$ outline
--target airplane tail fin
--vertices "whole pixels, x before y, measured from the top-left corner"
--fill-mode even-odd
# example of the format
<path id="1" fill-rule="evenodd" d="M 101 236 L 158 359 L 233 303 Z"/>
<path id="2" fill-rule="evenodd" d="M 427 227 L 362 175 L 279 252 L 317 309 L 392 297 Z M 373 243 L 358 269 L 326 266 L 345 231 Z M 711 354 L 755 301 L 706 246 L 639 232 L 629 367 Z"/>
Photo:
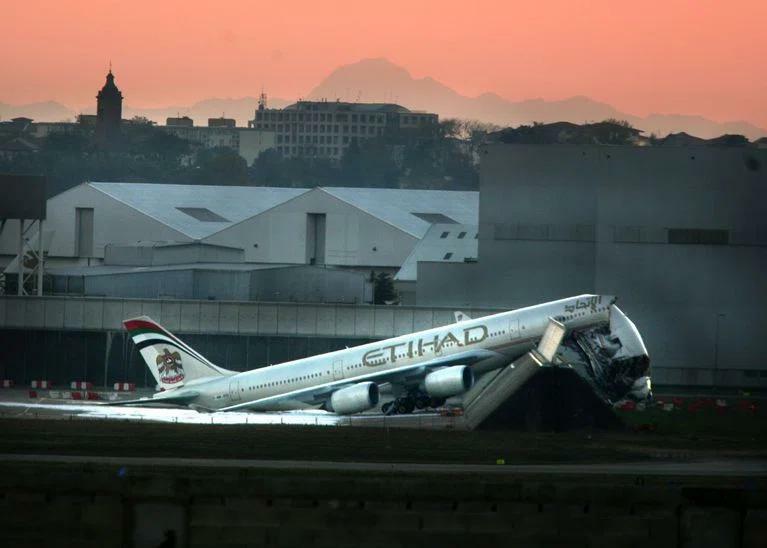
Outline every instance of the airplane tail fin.
<path id="1" fill-rule="evenodd" d="M 160 387 L 166 390 L 181 387 L 187 382 L 202 378 L 232 375 L 234 372 L 218 367 L 150 318 L 143 316 L 137 318 L 125 320 L 123 324 L 128 332 Z"/>

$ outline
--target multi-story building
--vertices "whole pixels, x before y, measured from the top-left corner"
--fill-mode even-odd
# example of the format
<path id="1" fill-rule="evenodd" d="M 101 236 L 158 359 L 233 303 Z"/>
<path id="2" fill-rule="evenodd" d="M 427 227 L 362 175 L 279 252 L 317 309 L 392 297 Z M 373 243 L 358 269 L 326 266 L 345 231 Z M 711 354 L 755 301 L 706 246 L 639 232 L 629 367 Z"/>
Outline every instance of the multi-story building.
<path id="1" fill-rule="evenodd" d="M 195 126 L 191 118 L 186 116 L 178 118 L 167 118 L 166 126 L 157 126 L 161 130 L 206 148 L 228 147 L 236 151 L 246 160 L 249 166 L 264 151 L 275 147 L 275 135 L 273 131 L 239 127 L 235 127 L 234 120 L 222 118 L 208 119 L 208 126 Z"/>
<path id="2" fill-rule="evenodd" d="M 411 131 L 434 126 L 439 122 L 437 114 L 409 110 L 399 105 L 384 103 L 357 103 L 321 101 L 301 101 L 281 109 L 268 109 L 263 98 L 255 114 L 255 119 L 248 124 L 255 129 L 274 131 L 276 135 L 276 149 L 285 157 L 317 157 L 338 160 L 353 142 L 405 131 Z"/>

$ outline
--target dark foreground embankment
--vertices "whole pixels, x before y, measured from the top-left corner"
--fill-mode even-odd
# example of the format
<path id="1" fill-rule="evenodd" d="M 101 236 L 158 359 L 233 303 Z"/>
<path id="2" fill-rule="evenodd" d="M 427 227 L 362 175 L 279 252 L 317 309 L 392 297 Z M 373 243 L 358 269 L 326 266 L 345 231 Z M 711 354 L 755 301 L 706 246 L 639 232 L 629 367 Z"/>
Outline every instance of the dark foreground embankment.
<path id="1" fill-rule="evenodd" d="M 431 546 L 676 546 L 756 547 L 767 538 L 767 476 L 760 473 L 739 473 L 738 459 L 767 457 L 763 435 L 754 429 L 732 428 L 730 435 L 716 428 L 706 435 L 694 424 L 689 435 L 679 434 L 679 424 L 658 424 L 655 432 L 576 432 L 554 434 L 366 429 L 362 428 L 145 424 L 109 421 L 0 420 L 0 453 L 18 457 L 0 459 L 0 546 L 159 546 L 168 530 L 178 546 Z M 410 467 L 354 469 L 354 463 L 439 463 L 456 467 L 449 472 Z M 559 464 L 640 462 L 616 473 L 600 463 L 589 472 L 558 470 Z M 93 455 L 62 462 L 37 462 L 23 455 Z M 288 464 L 285 460 L 337 461 L 335 468 L 310 468 Z M 684 462 L 725 459 L 727 463 L 690 473 Z M 556 464 L 545 471 L 517 471 L 516 464 Z M 270 467 L 232 459 L 276 459 Z M 661 460 L 673 463 L 663 474 L 654 468 Z M 487 469 L 458 466 L 463 463 L 487 464 Z M 148 457 L 154 461 L 135 461 L 128 457 Z M 204 466 L 183 458 L 207 460 Z"/>
<path id="2" fill-rule="evenodd" d="M 729 474 L 725 477 L 671 473 L 659 475 L 637 468 L 637 473 L 494 473 L 499 469 L 444 472 L 402 470 L 362 471 L 263 467 L 253 464 L 214 466 L 163 460 L 153 464 L 106 462 L 87 463 L 77 460 L 67 463 L 4 462 L 0 466 L 0 546 L 159 546 L 166 536 L 177 542 L 166 546 L 220 547 L 253 546 L 397 547 L 402 546 L 541 546 L 594 547 L 634 546 L 673 547 L 761 547 L 767 531 L 767 480 L 761 476 Z"/>

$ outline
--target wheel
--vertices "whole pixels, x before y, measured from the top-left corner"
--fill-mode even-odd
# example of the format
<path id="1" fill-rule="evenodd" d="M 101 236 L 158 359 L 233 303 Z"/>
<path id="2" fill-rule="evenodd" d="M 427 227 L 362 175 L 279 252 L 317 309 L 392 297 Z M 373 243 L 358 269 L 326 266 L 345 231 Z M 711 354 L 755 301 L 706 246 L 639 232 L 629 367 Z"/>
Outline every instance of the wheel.
<path id="1" fill-rule="evenodd" d="M 436 409 L 444 405 L 445 401 L 446 401 L 445 398 L 431 398 L 429 403 L 429 407 Z"/>
<path id="2" fill-rule="evenodd" d="M 405 413 L 409 414 L 413 412 L 416 406 L 415 398 L 409 397 L 404 400 L 405 409 L 406 409 Z"/>
<path id="3" fill-rule="evenodd" d="M 391 401 L 382 405 L 381 410 L 384 415 L 387 415 L 394 414 L 395 409 L 394 408 L 394 403 L 395 402 Z"/>
<path id="4" fill-rule="evenodd" d="M 423 408 L 429 407 L 430 401 L 431 401 L 429 397 L 421 395 L 419 395 L 419 396 L 415 398 L 415 407 L 420 410 L 421 409 L 425 409 Z"/>
<path id="5" fill-rule="evenodd" d="M 398 399 L 395 406 L 397 415 L 398 414 L 405 414 L 409 413 L 407 404 L 406 399 L 402 398 L 403 399 Z"/>

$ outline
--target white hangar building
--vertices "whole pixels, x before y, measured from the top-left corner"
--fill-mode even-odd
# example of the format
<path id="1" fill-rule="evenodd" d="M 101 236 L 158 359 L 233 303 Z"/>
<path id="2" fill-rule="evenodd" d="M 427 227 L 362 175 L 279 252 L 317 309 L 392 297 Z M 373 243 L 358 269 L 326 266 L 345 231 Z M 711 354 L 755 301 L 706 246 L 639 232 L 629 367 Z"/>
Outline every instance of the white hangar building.
<path id="1" fill-rule="evenodd" d="M 86 182 L 49 199 L 44 231 L 52 231 L 48 252 L 50 266 L 102 264 L 107 245 L 143 242 L 198 242 L 243 249 L 245 262 L 289 264 L 311 264 L 347 267 L 398 269 L 434 223 L 476 224 L 478 216 L 478 192 L 323 187 L 311 189 L 106 182 Z M 17 253 L 18 225 L 8 222 L 0 237 L 0 266 L 8 264 Z"/>

